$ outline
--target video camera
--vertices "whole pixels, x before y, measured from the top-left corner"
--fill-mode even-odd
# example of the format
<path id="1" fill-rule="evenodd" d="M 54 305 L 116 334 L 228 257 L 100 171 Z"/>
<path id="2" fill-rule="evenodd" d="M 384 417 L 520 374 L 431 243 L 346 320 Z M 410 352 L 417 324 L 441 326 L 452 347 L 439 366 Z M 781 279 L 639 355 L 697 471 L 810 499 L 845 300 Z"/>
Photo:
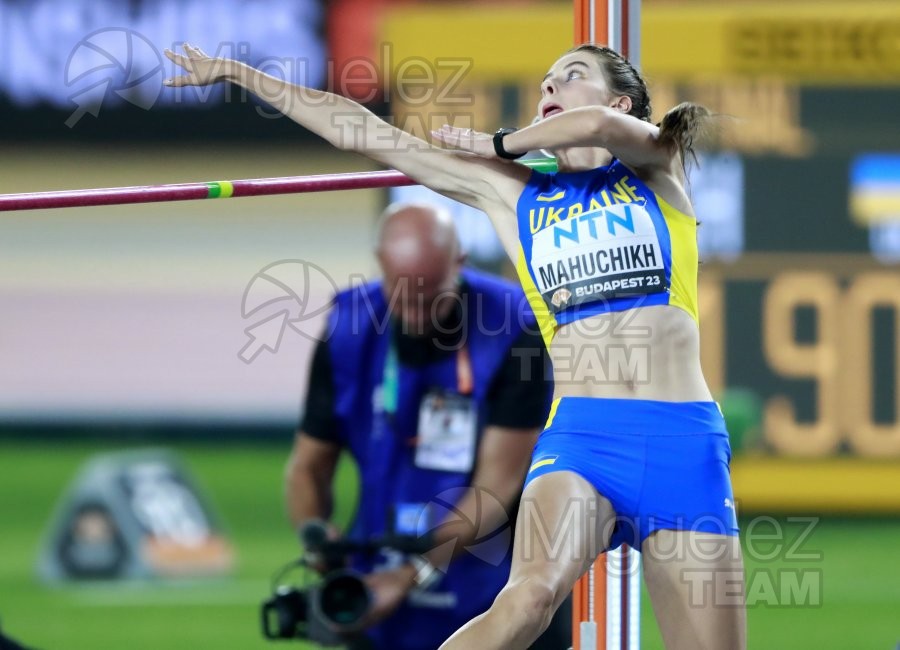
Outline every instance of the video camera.
<path id="1" fill-rule="evenodd" d="M 319 566 L 322 576 L 321 582 L 299 586 L 280 585 L 275 587 L 273 595 L 263 603 L 261 613 L 263 635 L 270 640 L 300 638 L 328 646 L 343 645 L 348 637 L 360 631 L 359 626 L 371 607 L 372 596 L 360 573 L 345 567 L 348 556 L 357 553 L 374 553 L 382 549 L 391 549 L 405 553 L 416 554 L 424 553 L 431 548 L 428 537 L 392 535 L 364 541 L 342 540 L 329 540 L 324 522 L 312 520 L 301 528 L 300 535 L 305 551 L 304 556 L 284 568 L 276 578 L 276 583 L 290 570 L 298 566 Z"/>

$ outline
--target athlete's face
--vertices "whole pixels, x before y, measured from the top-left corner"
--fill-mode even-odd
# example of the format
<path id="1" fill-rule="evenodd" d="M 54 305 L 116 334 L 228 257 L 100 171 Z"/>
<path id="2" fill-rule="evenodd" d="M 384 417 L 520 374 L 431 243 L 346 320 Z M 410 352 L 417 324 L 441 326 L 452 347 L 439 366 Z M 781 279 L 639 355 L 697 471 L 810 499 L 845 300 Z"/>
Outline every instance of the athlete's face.
<path id="1" fill-rule="evenodd" d="M 538 106 L 538 118 L 543 119 L 564 111 L 585 106 L 608 105 L 614 105 L 616 98 L 611 95 L 602 67 L 596 56 L 588 52 L 574 52 L 565 55 L 555 62 L 541 83 L 541 100 Z"/>

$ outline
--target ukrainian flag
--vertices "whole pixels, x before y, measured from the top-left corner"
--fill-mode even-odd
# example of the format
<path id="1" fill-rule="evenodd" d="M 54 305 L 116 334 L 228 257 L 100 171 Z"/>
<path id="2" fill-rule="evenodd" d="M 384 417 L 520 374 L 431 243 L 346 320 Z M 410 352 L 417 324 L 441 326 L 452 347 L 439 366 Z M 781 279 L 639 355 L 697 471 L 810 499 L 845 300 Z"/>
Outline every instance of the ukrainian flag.
<path id="1" fill-rule="evenodd" d="M 869 154 L 858 157 L 852 164 L 850 175 L 850 213 L 854 220 L 861 224 L 871 224 L 894 220 L 900 221 L 900 154 Z"/>

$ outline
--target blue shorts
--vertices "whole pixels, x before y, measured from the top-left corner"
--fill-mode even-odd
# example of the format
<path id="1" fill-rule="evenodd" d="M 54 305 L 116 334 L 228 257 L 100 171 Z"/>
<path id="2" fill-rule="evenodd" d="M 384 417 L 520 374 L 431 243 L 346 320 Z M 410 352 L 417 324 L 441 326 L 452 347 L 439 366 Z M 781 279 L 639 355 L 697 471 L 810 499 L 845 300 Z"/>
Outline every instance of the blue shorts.
<path id="1" fill-rule="evenodd" d="M 614 550 L 624 542 L 639 550 L 643 541 L 656 530 L 669 529 L 736 535 L 738 530 L 729 466 L 731 457 L 730 444 L 723 417 L 715 402 L 668 402 L 644 400 L 567 397 L 554 401 L 547 424 L 535 447 L 525 485 L 539 476 L 556 471 L 571 471 L 583 477 L 611 502 L 617 516 L 609 547 Z"/>

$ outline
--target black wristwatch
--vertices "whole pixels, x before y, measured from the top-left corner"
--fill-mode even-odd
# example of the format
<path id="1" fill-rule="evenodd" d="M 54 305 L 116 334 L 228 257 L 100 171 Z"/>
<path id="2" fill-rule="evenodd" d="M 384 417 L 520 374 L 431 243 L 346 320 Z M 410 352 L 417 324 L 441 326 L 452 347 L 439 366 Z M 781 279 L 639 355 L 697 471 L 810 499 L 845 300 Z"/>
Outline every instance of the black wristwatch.
<path id="1" fill-rule="evenodd" d="M 525 155 L 525 152 L 518 154 L 513 154 L 507 151 L 506 150 L 503 145 L 503 139 L 505 136 L 518 130 L 517 128 L 499 128 L 493 135 L 493 144 L 495 152 L 499 158 L 507 160 L 515 160 Z"/>

